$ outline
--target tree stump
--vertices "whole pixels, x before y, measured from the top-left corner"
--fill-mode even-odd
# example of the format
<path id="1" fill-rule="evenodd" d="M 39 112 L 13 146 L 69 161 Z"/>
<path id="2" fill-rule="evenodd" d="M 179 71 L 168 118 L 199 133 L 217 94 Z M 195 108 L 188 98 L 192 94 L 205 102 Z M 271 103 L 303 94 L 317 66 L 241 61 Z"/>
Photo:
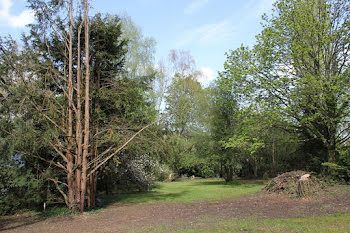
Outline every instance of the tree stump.
<path id="1" fill-rule="evenodd" d="M 311 175 L 310 174 L 306 174 L 302 176 L 301 177 L 297 183 L 297 193 L 298 197 L 307 197 L 308 194 L 310 190 Z"/>

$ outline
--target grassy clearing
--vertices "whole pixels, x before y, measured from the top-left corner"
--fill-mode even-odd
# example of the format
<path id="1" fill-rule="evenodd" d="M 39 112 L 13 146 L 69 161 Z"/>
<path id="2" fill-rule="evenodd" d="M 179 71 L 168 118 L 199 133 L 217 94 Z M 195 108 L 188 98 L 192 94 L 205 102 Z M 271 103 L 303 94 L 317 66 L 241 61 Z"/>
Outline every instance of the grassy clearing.
<path id="1" fill-rule="evenodd" d="M 300 218 L 290 219 L 258 219 L 254 218 L 248 219 L 233 219 L 229 220 L 217 219 L 205 219 L 193 225 L 190 223 L 176 223 L 169 225 L 150 226 L 150 227 L 142 230 L 149 232 L 184 232 L 188 233 L 201 232 L 205 233 L 218 232 L 326 232 L 350 232 L 350 214 L 341 214 L 343 215 L 338 215 L 323 217 Z"/>
<path id="2" fill-rule="evenodd" d="M 122 204 L 133 203 L 144 203 L 167 202 L 176 202 L 209 201 L 213 201 L 231 198 L 241 197 L 240 196 L 253 194 L 262 189 L 264 181 L 260 180 L 251 180 L 243 181 L 243 180 L 227 183 L 221 179 L 197 179 L 193 180 L 187 179 L 181 179 L 171 182 L 158 182 L 152 190 L 148 192 L 141 192 L 118 194 L 104 197 L 103 200 L 106 206 L 113 204 L 124 203 Z M 60 205 L 48 206 L 46 211 L 28 211 L 24 213 L 34 215 L 39 217 L 48 218 L 58 216 L 76 215 L 80 212 L 73 212 L 67 208 L 64 204 Z M 87 213 L 97 214 L 104 209 L 97 209 L 87 210 Z M 0 222 L 3 217 L 0 217 Z"/>
<path id="3" fill-rule="evenodd" d="M 144 203 L 167 202 L 181 202 L 204 201 L 213 201 L 236 198 L 245 195 L 250 195 L 259 191 L 263 188 L 264 181 L 243 181 L 243 180 L 227 183 L 220 179 L 198 179 L 194 180 L 184 179 L 174 181 L 172 182 L 161 182 L 157 183 L 155 188 L 148 192 L 125 194 L 120 194 L 113 196 L 106 196 L 104 199 L 107 204 L 120 203 Z"/>
<path id="4" fill-rule="evenodd" d="M 232 218 L 233 215 L 223 216 L 211 215 L 211 211 L 192 219 L 177 218 L 175 222 L 165 224 L 166 221 L 161 221 L 153 226 L 155 220 L 142 222 L 143 215 L 135 215 L 142 224 L 138 227 L 133 227 L 127 224 L 120 226 L 117 220 L 120 215 L 119 208 L 111 208 L 104 214 L 104 208 L 88 211 L 92 215 L 83 217 L 91 220 L 92 227 L 100 221 L 100 215 L 113 225 L 106 225 L 106 232 L 109 232 L 114 226 L 129 232 L 221 232 L 350 232 L 350 214 L 343 214 L 304 218 L 283 218 L 283 211 L 279 218 L 260 218 L 252 212 L 253 214 L 249 217 Z M 105 204 L 110 205 L 121 203 L 125 204 L 130 203 L 166 203 L 202 201 L 207 202 L 238 198 L 249 195 L 254 195 L 263 188 L 265 181 L 259 180 L 241 180 L 230 183 L 226 183 L 222 180 L 218 179 L 196 179 L 194 180 L 185 179 L 172 182 L 159 182 L 152 191 L 144 193 L 121 194 L 105 197 Z M 49 232 L 46 224 L 39 223 L 44 219 L 55 216 L 64 216 L 77 214 L 73 213 L 63 206 L 49 206 L 46 212 L 38 212 L 32 215 L 0 217 L 0 228 L 12 225 L 24 226 L 17 228 L 26 231 L 25 225 L 37 224 L 36 232 Z M 332 196 L 349 193 L 350 186 L 342 186 L 336 185 L 330 188 L 329 192 L 323 194 Z M 60 222 L 50 224 L 50 231 L 56 232 L 63 231 L 59 226 Z M 130 205 L 133 216 L 137 212 L 138 208 L 147 208 L 147 205 Z M 167 205 L 160 205 L 163 209 L 165 214 Z M 126 212 L 129 205 L 123 207 Z M 220 207 L 225 208 L 225 203 Z M 171 207 L 168 211 L 174 211 Z M 247 209 L 241 209 L 241 211 L 247 211 Z M 196 210 L 192 213 L 196 216 Z M 82 224 L 78 220 L 76 224 Z M 334 205 L 328 208 L 333 209 Z M 283 206 L 278 206 L 278 208 L 283 208 Z"/>

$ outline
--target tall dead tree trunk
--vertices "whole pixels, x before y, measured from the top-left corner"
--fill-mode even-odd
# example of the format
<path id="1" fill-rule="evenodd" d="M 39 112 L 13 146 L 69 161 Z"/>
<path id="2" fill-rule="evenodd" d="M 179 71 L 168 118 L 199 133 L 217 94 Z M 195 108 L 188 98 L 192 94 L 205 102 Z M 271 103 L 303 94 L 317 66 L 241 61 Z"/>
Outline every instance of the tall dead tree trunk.
<path id="1" fill-rule="evenodd" d="M 95 84 L 95 94 L 92 98 L 91 109 L 91 117 L 90 117 L 92 124 L 91 134 L 90 140 L 92 148 L 91 149 L 91 161 L 94 161 L 98 157 L 99 153 L 99 140 L 100 136 L 99 132 L 100 128 L 99 121 L 100 103 L 98 95 L 101 85 L 101 74 L 100 69 L 98 66 L 96 69 L 95 75 L 91 78 Z M 97 181 L 98 172 L 97 172 L 89 176 L 88 181 L 88 192 L 87 196 L 88 200 L 88 208 L 95 208 L 96 191 Z M 92 162 L 92 167 L 95 167 L 97 165 L 96 162 Z"/>
<path id="2" fill-rule="evenodd" d="M 87 0 L 84 0 L 84 13 L 85 35 L 85 106 L 84 115 L 85 119 L 84 126 L 84 143 L 83 147 L 82 168 L 81 187 L 80 210 L 83 211 L 84 209 L 85 201 L 85 197 L 87 181 L 87 165 L 89 153 L 89 137 L 90 129 L 89 125 L 90 117 L 89 119 L 90 114 L 89 107 L 90 102 L 89 99 L 89 81 L 90 83 L 89 74 L 90 74 L 89 67 L 89 27 L 88 8 L 88 4 Z"/>
<path id="3" fill-rule="evenodd" d="M 76 116 L 76 161 L 75 165 L 76 169 L 75 178 L 75 183 L 76 187 L 75 194 L 76 202 L 78 206 L 80 205 L 81 187 L 81 173 L 82 153 L 82 149 L 83 145 L 82 138 L 82 126 L 81 122 L 82 118 L 81 113 L 81 73 L 82 75 L 81 68 L 81 63 L 80 58 L 81 60 L 80 52 L 81 54 L 80 38 L 82 26 L 82 22 L 78 27 L 77 44 L 78 48 L 77 49 L 77 86 L 76 91 L 77 89 L 76 99 L 77 103 Z"/>
<path id="4" fill-rule="evenodd" d="M 67 138 L 68 145 L 66 151 L 66 156 L 68 160 L 67 163 L 67 180 L 68 188 L 69 208 L 73 208 L 75 198 L 74 197 L 75 193 L 74 186 L 75 188 L 74 179 L 74 173 L 73 169 L 74 159 L 71 151 L 73 147 L 73 109 L 73 84 L 72 80 L 73 72 L 72 70 L 73 66 L 72 46 L 73 44 L 72 39 L 73 35 L 73 13 L 72 15 L 73 7 L 73 1 L 71 0 L 69 6 L 69 45 L 68 51 L 69 55 L 68 74 L 68 120 L 67 129 L 68 133 Z"/>

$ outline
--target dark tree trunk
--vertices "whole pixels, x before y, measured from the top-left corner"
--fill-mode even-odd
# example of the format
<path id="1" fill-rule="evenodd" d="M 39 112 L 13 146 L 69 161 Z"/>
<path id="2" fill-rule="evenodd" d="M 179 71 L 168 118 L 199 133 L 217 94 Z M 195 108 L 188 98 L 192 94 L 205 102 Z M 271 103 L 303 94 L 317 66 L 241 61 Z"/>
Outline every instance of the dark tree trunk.
<path id="1" fill-rule="evenodd" d="M 224 166 L 225 174 L 225 181 L 228 182 L 232 181 L 233 179 L 233 167 L 228 165 L 229 166 Z"/>

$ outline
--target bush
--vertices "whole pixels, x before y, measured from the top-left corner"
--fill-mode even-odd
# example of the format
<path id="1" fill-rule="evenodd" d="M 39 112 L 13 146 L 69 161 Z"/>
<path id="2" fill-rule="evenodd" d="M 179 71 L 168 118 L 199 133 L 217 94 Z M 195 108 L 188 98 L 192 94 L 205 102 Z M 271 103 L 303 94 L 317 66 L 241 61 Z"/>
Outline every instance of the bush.
<path id="1" fill-rule="evenodd" d="M 138 187 L 139 191 L 148 191 L 152 186 L 155 180 L 155 176 L 154 171 L 156 170 L 157 162 L 151 158 L 148 154 L 143 154 L 145 155 L 136 156 L 128 160 L 121 163 L 117 168 L 117 179 L 127 180 L 128 183 L 134 184 Z"/>
<path id="2" fill-rule="evenodd" d="M 0 166 L 1 171 L 0 172 L 0 215 L 12 214 L 22 209 L 31 208 L 39 204 L 42 200 L 40 190 L 41 185 L 42 181 L 38 179 L 34 176 L 30 170 L 25 170 L 23 166 L 22 168 L 12 167 Z"/>
<path id="3" fill-rule="evenodd" d="M 202 164 L 202 166 L 200 168 L 199 172 L 199 176 L 203 178 L 215 177 L 215 172 L 213 166 L 211 166 L 207 164 Z"/>
<path id="4" fill-rule="evenodd" d="M 348 167 L 339 165 L 339 164 L 327 162 L 326 163 L 322 163 L 322 167 L 323 166 L 327 168 L 326 173 L 327 178 L 334 181 L 338 181 L 349 182 L 350 178 L 350 170 Z"/>
<path id="5" fill-rule="evenodd" d="M 210 164 L 209 160 L 204 158 L 200 158 L 198 157 L 194 154 L 188 154 L 182 158 L 179 164 L 177 169 L 178 175 L 182 175 L 191 176 L 193 175 L 197 177 L 201 177 L 206 178 L 215 176 L 214 166 Z"/>
<path id="6" fill-rule="evenodd" d="M 157 161 L 155 168 L 155 176 L 156 180 L 160 181 L 164 181 L 169 179 L 169 178 L 173 173 L 173 172 L 168 165 L 164 164 L 159 164 Z"/>

